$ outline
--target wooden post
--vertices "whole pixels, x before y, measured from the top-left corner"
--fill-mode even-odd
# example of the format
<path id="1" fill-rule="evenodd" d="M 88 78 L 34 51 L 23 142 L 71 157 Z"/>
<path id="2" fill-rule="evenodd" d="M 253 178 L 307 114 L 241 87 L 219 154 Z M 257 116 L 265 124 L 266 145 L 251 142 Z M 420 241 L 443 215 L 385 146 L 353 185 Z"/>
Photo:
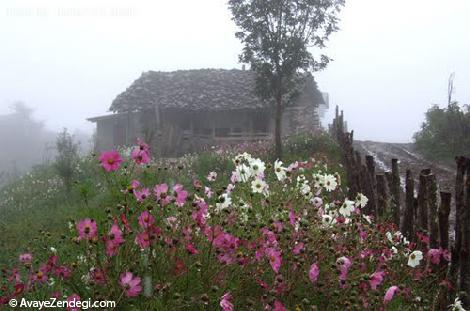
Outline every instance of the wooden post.
<path id="1" fill-rule="evenodd" d="M 426 169 L 421 171 L 419 178 L 418 201 L 418 209 L 417 214 L 418 212 L 417 225 L 417 229 L 421 231 L 426 231 L 428 227 L 427 218 L 428 220 L 427 213 L 427 199 L 426 180 L 425 175 L 429 174 L 431 170 L 427 169 Z"/>
<path id="2" fill-rule="evenodd" d="M 439 245 L 438 240 L 439 235 L 438 230 L 437 214 L 438 210 L 438 188 L 436 178 L 436 176 L 429 171 L 429 174 L 425 175 L 426 183 L 426 191 L 427 213 L 427 217 L 428 229 L 430 240 L 430 248 L 438 248 Z"/>
<path id="3" fill-rule="evenodd" d="M 398 163 L 398 159 L 393 158 L 395 159 L 392 159 L 392 180 L 391 187 L 392 203 L 393 219 L 395 223 L 395 224 L 400 225 L 400 196 L 401 192 L 400 185 L 400 179 Z"/>
<path id="4" fill-rule="evenodd" d="M 439 208 L 438 216 L 439 220 L 439 244 L 440 248 L 445 249 L 449 249 L 449 219 L 451 203 L 452 194 L 449 192 L 440 192 L 441 202 Z"/>
<path id="5" fill-rule="evenodd" d="M 368 205 L 370 205 L 370 209 L 375 212 L 377 212 L 377 200 L 376 183 L 375 162 L 374 157 L 370 155 L 365 156 L 365 160 L 368 176 L 368 195 L 369 201 Z"/>
<path id="6" fill-rule="evenodd" d="M 389 199 L 389 193 L 386 178 L 384 174 L 377 174 L 376 176 L 377 188 L 377 202 L 378 202 L 377 206 L 378 216 L 382 216 L 389 211 L 389 205 L 388 207 Z"/>
<path id="7" fill-rule="evenodd" d="M 461 236 L 460 263 L 460 284 L 459 288 L 460 292 L 460 296 L 464 309 L 470 309 L 470 159 L 465 157 L 465 175 L 463 208 L 461 212 L 460 224 Z"/>
<path id="8" fill-rule="evenodd" d="M 409 168 L 406 172 L 406 185 L 405 189 L 406 191 L 405 210 L 403 220 L 402 231 L 405 236 L 410 240 L 414 240 L 414 218 L 415 220 L 414 213 L 414 182 L 412 173 Z"/>
<path id="9" fill-rule="evenodd" d="M 455 238 L 454 246 L 452 248 L 450 275 L 453 283 L 456 285 L 458 277 L 457 276 L 459 266 L 460 256 L 460 252 L 462 240 L 461 229 L 461 216 L 464 204 L 464 185 L 465 167 L 465 163 L 466 159 L 461 156 L 456 157 L 456 163 L 457 167 L 455 183 L 455 224 L 454 228 Z"/>

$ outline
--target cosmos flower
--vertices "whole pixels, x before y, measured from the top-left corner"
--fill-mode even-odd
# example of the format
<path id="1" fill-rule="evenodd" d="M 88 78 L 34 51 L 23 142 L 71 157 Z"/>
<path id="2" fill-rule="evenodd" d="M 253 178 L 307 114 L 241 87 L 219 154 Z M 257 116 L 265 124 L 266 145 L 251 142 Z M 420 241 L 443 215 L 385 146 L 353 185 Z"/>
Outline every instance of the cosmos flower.
<path id="1" fill-rule="evenodd" d="M 328 174 L 324 176 L 324 186 L 327 191 L 330 192 L 335 190 L 337 186 L 337 182 L 335 176 L 333 175 Z"/>
<path id="2" fill-rule="evenodd" d="M 206 177 L 206 179 L 210 182 L 212 182 L 216 180 L 217 178 L 217 173 L 213 171 L 209 173 Z"/>
<path id="3" fill-rule="evenodd" d="M 229 195 L 230 194 L 224 193 L 220 195 L 216 204 L 216 209 L 214 210 L 218 213 L 223 210 L 229 208 L 232 202 L 232 201 Z"/>
<path id="4" fill-rule="evenodd" d="M 386 304 L 392 300 L 396 293 L 399 289 L 398 286 L 391 286 L 386 292 L 384 298 L 384 303 Z"/>
<path id="5" fill-rule="evenodd" d="M 361 193 L 358 193 L 356 199 L 356 206 L 362 208 L 364 208 L 367 204 L 369 200 L 368 199 L 368 198 Z"/>
<path id="6" fill-rule="evenodd" d="M 265 163 L 261 160 L 257 158 L 255 159 L 253 159 L 249 162 L 253 175 L 258 176 L 259 176 L 262 174 L 264 174 L 265 168 Z"/>
<path id="7" fill-rule="evenodd" d="M 20 255 L 19 256 L 19 261 L 24 264 L 27 265 L 31 264 L 33 257 L 34 256 L 30 253 L 25 253 Z"/>
<path id="8" fill-rule="evenodd" d="M 141 283 L 141 278 L 139 277 L 134 276 L 131 272 L 126 272 L 121 274 L 120 279 L 120 283 L 121 287 L 125 290 L 125 293 L 127 297 L 135 297 L 139 295 L 142 290 Z"/>
<path id="9" fill-rule="evenodd" d="M 312 283 L 316 283 L 319 275 L 319 268 L 317 264 L 315 263 L 311 265 L 309 272 L 309 278 Z"/>
<path id="10" fill-rule="evenodd" d="M 150 195 L 150 190 L 147 188 L 143 188 L 139 190 L 136 190 L 133 192 L 136 199 L 139 203 L 143 203 L 147 197 L 148 198 Z"/>
<path id="11" fill-rule="evenodd" d="M 135 242 L 141 249 L 145 249 L 149 247 L 150 247 L 150 240 L 151 242 L 150 236 L 148 232 L 141 232 L 136 235 Z"/>
<path id="12" fill-rule="evenodd" d="M 354 206 L 354 202 L 346 199 L 339 209 L 338 213 L 342 215 L 345 217 L 350 217 L 355 208 Z"/>
<path id="13" fill-rule="evenodd" d="M 251 188 L 253 193 L 262 193 L 264 192 L 267 185 L 264 181 L 258 178 L 256 178 L 252 181 L 251 186 Z"/>
<path id="14" fill-rule="evenodd" d="M 97 225 L 95 221 L 91 219 L 87 218 L 86 218 L 78 222 L 78 223 L 76 227 L 79 234 L 79 240 L 85 239 L 86 240 L 90 240 L 94 239 L 97 235 Z"/>
<path id="15" fill-rule="evenodd" d="M 77 301 L 78 303 L 81 299 L 79 295 L 74 293 L 74 294 L 71 295 L 67 297 L 67 311 L 79 311 L 82 309 L 78 306 Z"/>
<path id="16" fill-rule="evenodd" d="M 147 211 L 143 211 L 140 215 L 138 219 L 138 222 L 140 226 L 144 229 L 146 229 L 153 225 L 155 222 L 155 217 L 152 215 Z"/>
<path id="17" fill-rule="evenodd" d="M 376 290 L 377 288 L 383 281 L 385 273 L 384 271 L 375 271 L 369 278 L 369 283 L 371 287 L 371 289 Z"/>
<path id="18" fill-rule="evenodd" d="M 138 147 L 133 150 L 131 154 L 131 158 L 135 161 L 136 164 L 146 164 L 150 162 L 150 156 L 148 151 L 146 150 L 142 150 Z"/>
<path id="19" fill-rule="evenodd" d="M 113 171 L 118 170 L 122 162 L 122 160 L 118 152 L 113 150 L 111 151 L 106 151 L 102 152 L 99 158 L 101 165 L 105 170 L 105 171 L 109 172 Z"/>
<path id="20" fill-rule="evenodd" d="M 417 250 L 414 250 L 409 256 L 407 265 L 413 268 L 419 265 L 421 260 L 423 259 L 423 254 L 421 251 Z"/>
<path id="21" fill-rule="evenodd" d="M 232 295 L 228 292 L 221 297 L 220 304 L 221 309 L 222 307 L 222 311 L 233 311 L 234 309 L 234 307 L 232 301 Z"/>
<path id="22" fill-rule="evenodd" d="M 283 164 L 283 162 L 279 160 L 276 160 L 274 163 L 274 169 L 276 176 L 279 181 L 283 181 L 286 177 L 286 168 L 282 166 Z"/>

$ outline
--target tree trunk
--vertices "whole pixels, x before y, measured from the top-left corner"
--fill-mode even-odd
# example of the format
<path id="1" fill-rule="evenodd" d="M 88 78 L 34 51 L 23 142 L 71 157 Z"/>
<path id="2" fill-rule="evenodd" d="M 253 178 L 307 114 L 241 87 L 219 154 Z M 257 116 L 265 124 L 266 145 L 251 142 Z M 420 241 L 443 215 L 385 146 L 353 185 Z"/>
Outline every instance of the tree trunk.
<path id="1" fill-rule="evenodd" d="M 275 154 L 278 160 L 282 158 L 282 138 L 281 140 L 282 134 L 282 95 L 278 95 L 276 98 L 275 120 Z"/>

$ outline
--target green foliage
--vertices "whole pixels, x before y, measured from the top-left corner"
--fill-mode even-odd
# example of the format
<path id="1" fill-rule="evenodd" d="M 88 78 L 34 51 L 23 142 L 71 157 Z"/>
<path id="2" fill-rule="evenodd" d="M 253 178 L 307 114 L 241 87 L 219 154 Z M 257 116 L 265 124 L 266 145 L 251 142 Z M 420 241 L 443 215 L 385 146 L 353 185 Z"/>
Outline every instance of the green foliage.
<path id="1" fill-rule="evenodd" d="M 54 166 L 58 174 L 62 179 L 67 191 L 71 191 L 72 183 L 75 173 L 75 167 L 77 163 L 79 158 L 78 151 L 78 145 L 73 141 L 73 137 L 68 133 L 67 129 L 65 129 L 61 132 L 60 132 L 56 140 L 56 144 L 57 154 Z"/>
<path id="2" fill-rule="evenodd" d="M 456 155 L 470 155 L 470 111 L 468 106 L 462 109 L 456 102 L 452 102 L 445 108 L 440 108 L 436 105 L 429 109 L 426 113 L 426 121 L 421 125 L 421 130 L 414 135 L 415 143 L 417 150 L 421 152 L 424 156 L 432 160 L 436 160 L 452 162 Z"/>

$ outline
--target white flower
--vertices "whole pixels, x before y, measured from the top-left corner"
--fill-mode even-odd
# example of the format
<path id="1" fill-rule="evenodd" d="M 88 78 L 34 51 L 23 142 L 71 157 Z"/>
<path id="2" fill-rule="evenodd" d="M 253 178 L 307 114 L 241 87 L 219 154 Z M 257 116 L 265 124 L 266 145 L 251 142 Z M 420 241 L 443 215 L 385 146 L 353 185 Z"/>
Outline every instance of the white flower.
<path id="1" fill-rule="evenodd" d="M 364 215 L 362 216 L 370 225 L 372 222 L 372 220 L 370 216 L 368 215 Z"/>
<path id="2" fill-rule="evenodd" d="M 306 195 L 310 193 L 311 191 L 311 187 L 307 184 L 309 183 L 305 183 L 303 184 L 302 184 L 300 188 L 300 192 L 304 195 Z"/>
<path id="3" fill-rule="evenodd" d="M 53 247 L 50 247 L 50 250 L 53 254 L 57 254 L 57 249 Z"/>
<path id="4" fill-rule="evenodd" d="M 320 208 L 322 206 L 323 202 L 323 200 L 319 197 L 313 197 L 310 201 L 310 203 L 314 205 L 315 207 Z"/>
<path id="5" fill-rule="evenodd" d="M 286 177 L 286 168 L 282 166 L 283 162 L 278 160 L 277 159 L 274 163 L 274 168 L 276 176 L 279 181 L 283 181 Z"/>
<path id="6" fill-rule="evenodd" d="M 416 250 L 411 253 L 408 258 L 408 266 L 413 267 L 413 268 L 419 265 L 421 260 L 423 259 L 423 253 L 420 251 Z"/>
<path id="7" fill-rule="evenodd" d="M 333 217 L 329 215 L 325 214 L 323 215 L 322 216 L 322 224 L 325 226 L 330 226 L 336 224 L 336 219 Z"/>
<path id="8" fill-rule="evenodd" d="M 345 200 L 345 201 L 341 206 L 339 210 L 339 212 L 342 216 L 346 217 L 350 217 L 352 212 L 354 211 L 354 202 L 349 200 Z"/>
<path id="9" fill-rule="evenodd" d="M 323 187 L 324 183 L 324 175 L 320 174 L 313 174 L 314 186 L 314 187 L 318 188 Z"/>
<path id="10" fill-rule="evenodd" d="M 459 298 L 460 297 L 456 297 L 454 301 L 455 302 L 448 307 L 450 307 L 452 308 L 451 311 L 466 311 L 463 307 L 462 303 Z"/>
<path id="11" fill-rule="evenodd" d="M 253 193 L 263 193 L 267 184 L 262 180 L 258 178 L 257 178 L 252 181 L 251 186 Z"/>
<path id="12" fill-rule="evenodd" d="M 216 210 L 215 208 L 216 213 L 218 213 L 223 210 L 228 208 L 231 204 L 232 202 L 230 196 L 226 193 L 221 194 L 218 199 L 218 203 L 216 203 Z"/>
<path id="13" fill-rule="evenodd" d="M 211 172 L 207 175 L 206 179 L 211 182 L 216 180 L 217 176 L 217 173 L 213 171 Z"/>
<path id="14" fill-rule="evenodd" d="M 251 161 L 249 163 L 252 170 L 253 174 L 258 176 L 264 174 L 265 168 L 265 163 L 261 160 L 257 158 L 255 159 L 251 159 Z"/>
<path id="15" fill-rule="evenodd" d="M 337 182 L 335 176 L 333 175 L 328 174 L 324 176 L 324 185 L 325 189 L 329 192 L 335 190 L 337 186 Z"/>
<path id="16" fill-rule="evenodd" d="M 244 164 L 241 164 L 236 167 L 237 180 L 241 181 L 242 182 L 247 182 L 249 179 L 253 174 L 251 168 Z"/>
<path id="17" fill-rule="evenodd" d="M 386 232 L 386 235 L 387 239 L 391 242 L 389 243 L 395 244 L 393 238 L 393 236 L 390 232 Z"/>
<path id="18" fill-rule="evenodd" d="M 359 193 L 356 198 L 356 205 L 361 208 L 363 208 L 367 205 L 368 201 L 368 198 L 361 193 Z"/>

